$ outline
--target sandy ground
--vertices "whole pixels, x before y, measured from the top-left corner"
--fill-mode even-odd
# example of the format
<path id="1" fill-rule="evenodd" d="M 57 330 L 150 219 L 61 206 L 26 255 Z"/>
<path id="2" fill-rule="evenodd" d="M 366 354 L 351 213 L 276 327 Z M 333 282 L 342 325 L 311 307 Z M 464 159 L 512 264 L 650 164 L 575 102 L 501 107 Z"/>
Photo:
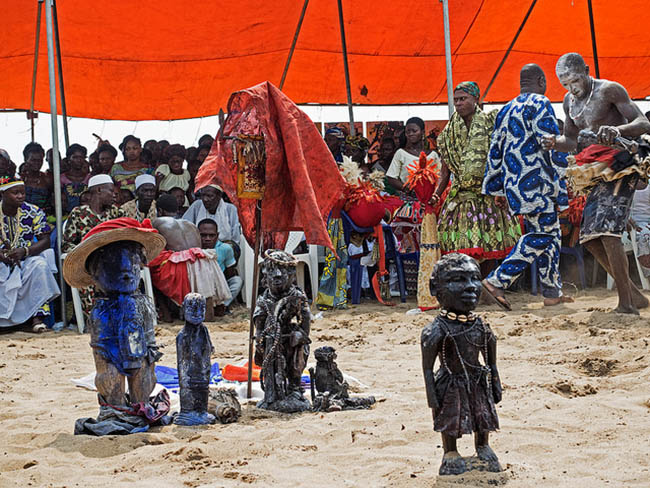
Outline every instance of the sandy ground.
<path id="1" fill-rule="evenodd" d="M 507 314 L 489 306 L 477 310 L 491 324 L 499 339 L 499 363 L 505 396 L 498 408 L 502 429 L 492 436 L 492 444 L 506 471 L 499 474 L 474 473 L 457 477 L 438 477 L 437 472 L 442 455 L 440 436 L 432 431 L 431 414 L 426 405 L 420 361 L 419 334 L 434 312 L 412 316 L 404 314 L 414 303 L 389 308 L 370 303 L 326 315 L 312 324 L 313 348 L 327 344 L 337 347 L 339 368 L 369 386 L 366 392 L 378 394 L 383 400 L 370 410 L 321 414 L 279 415 L 245 407 L 242 419 L 236 424 L 194 428 L 171 426 L 154 428 L 149 433 L 99 438 L 72 435 L 75 418 L 97 415 L 96 394 L 73 386 L 69 380 L 94 371 L 87 337 L 70 332 L 35 335 L 20 332 L 0 333 L 0 486 L 94 487 L 271 486 L 341 487 L 373 486 L 400 487 L 502 486 L 517 487 L 650 487 L 650 353 L 649 349 L 650 311 L 644 311 L 640 318 L 609 313 L 616 303 L 614 292 L 593 289 L 579 294 L 576 303 L 553 309 L 543 309 L 541 299 L 525 294 L 511 295 L 515 309 Z M 214 359 L 224 364 L 242 359 L 247 351 L 247 317 L 242 308 L 232 320 L 208 325 L 216 348 Z M 165 354 L 160 364 L 175 366 L 174 338 L 181 324 L 156 330 Z M 470 455 L 473 449 L 472 437 L 464 436 L 458 444 L 462 454 Z"/>

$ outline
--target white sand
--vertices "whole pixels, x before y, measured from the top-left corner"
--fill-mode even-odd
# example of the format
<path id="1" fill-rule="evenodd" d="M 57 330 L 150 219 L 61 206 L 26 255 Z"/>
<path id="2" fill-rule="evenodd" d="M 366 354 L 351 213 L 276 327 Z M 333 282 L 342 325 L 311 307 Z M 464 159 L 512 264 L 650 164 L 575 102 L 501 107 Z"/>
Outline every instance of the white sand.
<path id="1" fill-rule="evenodd" d="M 505 397 L 498 407 L 501 429 L 490 442 L 506 471 L 500 474 L 473 473 L 457 477 L 438 477 L 437 472 L 442 455 L 440 436 L 432 431 L 431 413 L 426 405 L 420 361 L 419 333 L 435 312 L 413 316 L 404 315 L 413 303 L 388 308 L 377 304 L 358 306 L 343 312 L 330 313 L 312 325 L 312 349 L 327 344 L 337 348 L 339 367 L 386 398 L 370 410 L 320 414 L 280 415 L 245 407 L 242 419 L 237 424 L 192 428 L 173 426 L 153 428 L 149 433 L 99 438 L 72 435 L 76 418 L 97 415 L 96 394 L 73 386 L 69 380 L 94 371 L 87 335 L 49 333 L 38 336 L 22 332 L 0 333 L 0 487 L 28 486 L 49 487 L 153 487 L 206 486 L 405 487 L 492 486 L 506 484 L 510 487 L 650 487 L 650 353 L 649 349 L 650 311 L 643 311 L 641 318 L 607 313 L 617 303 L 613 291 L 587 290 L 573 304 L 548 310 L 541 307 L 541 299 L 525 294 L 511 295 L 515 311 L 504 313 L 491 306 L 477 311 L 490 322 L 499 339 L 499 363 Z M 216 349 L 214 358 L 222 365 L 242 359 L 247 352 L 247 314 L 241 310 L 233 320 L 208 326 Z M 174 338 L 181 324 L 158 329 L 157 336 L 165 354 L 161 364 L 175 366 Z M 467 435 L 458 442 L 462 454 L 471 455 L 474 442 Z"/>

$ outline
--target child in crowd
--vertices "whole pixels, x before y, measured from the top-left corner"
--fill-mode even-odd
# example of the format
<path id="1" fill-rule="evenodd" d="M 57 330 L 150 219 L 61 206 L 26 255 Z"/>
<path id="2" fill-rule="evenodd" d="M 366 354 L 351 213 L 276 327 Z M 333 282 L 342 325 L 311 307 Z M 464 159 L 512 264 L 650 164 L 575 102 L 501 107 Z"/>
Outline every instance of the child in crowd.
<path id="1" fill-rule="evenodd" d="M 156 171 L 156 178 L 158 190 L 162 192 L 168 192 L 174 188 L 179 188 L 185 192 L 187 191 L 190 185 L 191 176 L 188 170 L 182 167 L 186 152 L 184 146 L 177 144 L 169 145 L 165 150 L 165 156 L 168 162 L 159 166 Z M 182 206 L 189 206 L 189 201 L 185 198 Z"/>

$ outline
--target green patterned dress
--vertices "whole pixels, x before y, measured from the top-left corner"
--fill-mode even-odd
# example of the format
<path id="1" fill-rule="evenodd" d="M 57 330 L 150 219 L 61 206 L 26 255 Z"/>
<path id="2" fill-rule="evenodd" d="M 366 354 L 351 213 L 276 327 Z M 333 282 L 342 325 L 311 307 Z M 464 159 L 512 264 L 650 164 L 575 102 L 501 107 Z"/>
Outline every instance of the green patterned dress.
<path id="1" fill-rule="evenodd" d="M 468 130 L 462 118 L 457 113 L 453 114 L 448 124 L 440 134 L 437 141 L 439 154 L 453 175 L 452 187 L 439 215 L 438 232 L 442 254 L 457 252 L 469 255 L 480 261 L 488 259 L 502 259 L 508 254 L 521 235 L 521 230 L 518 220 L 507 211 L 502 210 L 495 205 L 493 197 L 481 194 L 481 190 L 493 128 L 497 112 L 496 110 L 486 114 L 477 107 Z"/>

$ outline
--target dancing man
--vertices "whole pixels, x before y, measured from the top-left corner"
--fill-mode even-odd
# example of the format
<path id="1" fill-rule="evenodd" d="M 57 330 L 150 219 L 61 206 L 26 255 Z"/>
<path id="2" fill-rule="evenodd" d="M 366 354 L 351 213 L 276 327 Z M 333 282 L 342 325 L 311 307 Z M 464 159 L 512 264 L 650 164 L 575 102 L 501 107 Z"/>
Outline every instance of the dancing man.
<path id="1" fill-rule="evenodd" d="M 635 138 L 650 131 L 650 122 L 630 98 L 624 87 L 618 83 L 591 77 L 583 59 L 578 53 L 566 53 L 557 61 L 556 74 L 560 82 L 567 91 L 563 104 L 566 117 L 564 136 L 551 135 L 544 137 L 543 149 L 557 149 L 563 151 L 582 151 L 592 144 L 584 130 L 597 134 L 598 143 L 608 146 L 614 143 L 617 137 Z M 638 309 L 648 307 L 649 301 L 630 280 L 627 259 L 621 240 L 622 235 L 626 228 L 638 175 L 632 174 L 610 182 L 600 182 L 593 187 L 587 198 L 581 223 L 580 240 L 603 267 L 615 280 L 618 292 L 618 305 L 614 312 L 639 314 Z"/>
<path id="2" fill-rule="evenodd" d="M 541 68 L 535 64 L 527 64 L 520 71 L 520 95 L 503 107 L 497 116 L 482 188 L 484 194 L 506 198 L 512 214 L 524 216 L 525 233 L 502 263 L 483 282 L 484 289 L 504 308 L 509 310 L 510 306 L 502 291 L 511 286 L 530 264 L 537 261 L 545 306 L 552 306 L 560 303 L 574 301 L 569 297 L 562 296 L 559 263 L 561 240 L 561 231 L 558 216 L 559 212 L 567 207 L 568 201 L 566 189 L 560 178 L 561 168 L 541 146 L 542 138 L 548 135 L 557 136 L 560 132 L 551 104 L 544 94 L 546 90 L 546 78 Z"/>

